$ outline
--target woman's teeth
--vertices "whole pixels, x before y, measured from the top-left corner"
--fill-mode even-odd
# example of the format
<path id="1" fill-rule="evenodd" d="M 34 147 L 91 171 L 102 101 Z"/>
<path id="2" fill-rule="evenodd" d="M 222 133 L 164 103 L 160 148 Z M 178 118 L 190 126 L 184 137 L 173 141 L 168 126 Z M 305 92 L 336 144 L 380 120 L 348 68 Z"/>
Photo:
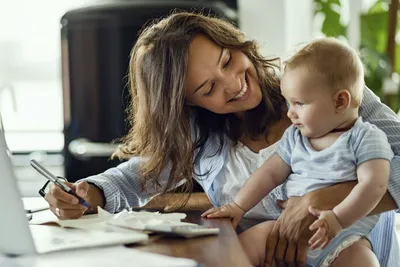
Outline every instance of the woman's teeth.
<path id="1" fill-rule="evenodd" d="M 248 85 L 247 87 L 247 83 L 246 80 L 242 89 L 237 96 L 233 97 L 233 100 L 235 100 L 239 99 L 244 96 L 247 91 Z"/>

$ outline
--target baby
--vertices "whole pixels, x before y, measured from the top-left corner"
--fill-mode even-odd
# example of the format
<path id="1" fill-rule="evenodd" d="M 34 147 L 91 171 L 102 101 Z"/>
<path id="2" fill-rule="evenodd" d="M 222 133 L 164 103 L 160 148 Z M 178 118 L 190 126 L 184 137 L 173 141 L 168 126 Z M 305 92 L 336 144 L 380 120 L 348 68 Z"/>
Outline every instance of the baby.
<path id="1" fill-rule="evenodd" d="M 286 62 L 285 70 L 281 82 L 281 90 L 288 104 L 287 115 L 293 123 L 285 132 L 278 146 L 276 153 L 254 172 L 232 202 L 221 207 L 208 210 L 202 215 L 208 218 L 231 217 L 234 224 L 240 221 L 244 214 L 257 204 L 276 187 L 282 184 L 282 191 L 285 197 L 301 196 L 313 190 L 343 182 L 357 180 L 358 183 L 347 197 L 339 204 L 331 210 L 318 210 L 310 206 L 308 211 L 318 218 L 309 228 L 315 232 L 309 242 L 310 248 L 307 255 L 307 265 L 312 266 L 329 266 L 338 257 L 347 257 L 339 253 L 360 239 L 366 237 L 378 221 L 379 216 L 368 216 L 386 192 L 390 171 L 390 163 L 393 153 L 384 133 L 373 125 L 363 121 L 359 116 L 358 109 L 362 100 L 364 85 L 364 75 L 362 63 L 355 51 L 348 46 L 333 38 L 324 38 L 313 41 L 307 45 Z M 251 242 L 242 242 L 247 252 L 252 248 L 246 248 Z M 376 266 L 377 261 L 372 258 L 369 266 Z M 263 227 L 264 231 L 270 231 L 273 227 Z M 252 234 L 270 234 L 264 232 Z M 268 225 L 274 222 L 263 222 Z"/>

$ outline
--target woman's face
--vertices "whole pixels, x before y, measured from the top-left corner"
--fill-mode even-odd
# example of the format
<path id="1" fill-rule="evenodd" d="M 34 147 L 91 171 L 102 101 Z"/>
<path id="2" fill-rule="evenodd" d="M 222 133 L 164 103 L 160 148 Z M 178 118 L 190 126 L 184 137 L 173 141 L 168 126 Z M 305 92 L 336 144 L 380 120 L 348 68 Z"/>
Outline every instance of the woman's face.
<path id="1" fill-rule="evenodd" d="M 257 106 L 261 102 L 262 98 L 261 92 L 255 67 L 246 55 L 240 51 L 220 47 L 203 35 L 198 35 L 193 40 L 190 45 L 185 88 L 186 99 L 190 105 L 198 106 L 219 114 L 235 113 L 239 114 L 244 111 L 249 110 Z"/>

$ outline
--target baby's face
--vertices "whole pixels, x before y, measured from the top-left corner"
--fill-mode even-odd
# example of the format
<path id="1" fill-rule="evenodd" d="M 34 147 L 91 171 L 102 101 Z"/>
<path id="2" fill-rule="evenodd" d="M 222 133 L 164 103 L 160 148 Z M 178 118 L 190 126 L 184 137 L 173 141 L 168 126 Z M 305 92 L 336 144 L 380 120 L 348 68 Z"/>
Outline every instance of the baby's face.
<path id="1" fill-rule="evenodd" d="M 323 83 L 320 78 L 313 74 L 308 70 L 304 68 L 297 68 L 293 70 L 286 70 L 281 81 L 281 87 L 282 93 L 288 104 L 288 116 L 296 127 L 298 127 L 302 134 L 303 135 L 310 138 L 318 138 L 328 133 L 336 127 L 336 123 L 337 115 L 335 111 L 334 98 L 334 92 Z"/>

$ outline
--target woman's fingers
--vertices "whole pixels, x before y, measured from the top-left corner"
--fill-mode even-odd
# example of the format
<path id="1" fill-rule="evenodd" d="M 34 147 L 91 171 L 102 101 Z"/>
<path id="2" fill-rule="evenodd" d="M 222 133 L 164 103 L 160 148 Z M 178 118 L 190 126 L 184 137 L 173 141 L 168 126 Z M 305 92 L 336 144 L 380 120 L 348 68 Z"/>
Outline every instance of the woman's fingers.
<path id="1" fill-rule="evenodd" d="M 85 198 L 89 189 L 89 184 L 87 182 L 83 181 L 82 182 L 78 182 L 70 186 L 77 194 L 79 196 L 83 198 Z"/>
<path id="2" fill-rule="evenodd" d="M 60 219 L 73 219 L 81 217 L 87 209 L 87 208 L 81 205 L 76 197 L 63 191 L 60 187 L 56 186 L 52 184 L 49 191 L 45 196 L 46 201 L 50 204 L 50 210 Z M 85 186 L 84 183 L 87 184 L 86 182 L 82 182 L 82 185 L 78 185 L 69 183 L 65 184 L 75 191 L 79 186 L 82 187 L 81 189 L 85 190 Z M 85 197 L 87 192 L 84 192 Z"/>
<path id="3" fill-rule="evenodd" d="M 84 208 L 78 209 L 62 209 L 54 206 L 50 206 L 50 210 L 60 219 L 62 220 L 65 219 L 75 219 L 79 218 L 84 214 L 85 210 Z"/>
<path id="4" fill-rule="evenodd" d="M 288 267 L 296 266 L 296 256 L 297 246 L 295 244 L 291 243 L 289 243 L 286 251 L 285 262 L 286 263 Z"/>
<path id="5" fill-rule="evenodd" d="M 306 261 L 308 248 L 306 245 L 299 244 L 297 247 L 296 260 L 296 266 L 298 267 L 302 267 L 306 265 Z"/>
<path id="6" fill-rule="evenodd" d="M 57 201 L 61 201 L 65 203 L 74 204 L 78 204 L 79 202 L 79 200 L 75 197 L 73 195 L 69 194 L 64 191 L 59 187 L 53 184 L 52 184 L 49 191 L 46 195 L 45 198 L 47 202 L 51 205 L 57 206 Z M 69 186 L 71 186 L 71 184 L 69 183 L 65 183 Z"/>
<path id="7" fill-rule="evenodd" d="M 285 262 L 284 262 L 286 254 L 287 246 L 288 248 L 288 243 L 286 239 L 284 238 L 279 238 L 279 240 L 276 247 L 275 254 L 275 259 L 278 266 L 285 266 Z"/>
<path id="8" fill-rule="evenodd" d="M 280 224 L 276 223 L 272 231 L 269 235 L 267 241 L 266 247 L 265 266 L 272 266 L 275 252 L 276 246 L 278 242 L 279 236 L 279 225 Z"/>

